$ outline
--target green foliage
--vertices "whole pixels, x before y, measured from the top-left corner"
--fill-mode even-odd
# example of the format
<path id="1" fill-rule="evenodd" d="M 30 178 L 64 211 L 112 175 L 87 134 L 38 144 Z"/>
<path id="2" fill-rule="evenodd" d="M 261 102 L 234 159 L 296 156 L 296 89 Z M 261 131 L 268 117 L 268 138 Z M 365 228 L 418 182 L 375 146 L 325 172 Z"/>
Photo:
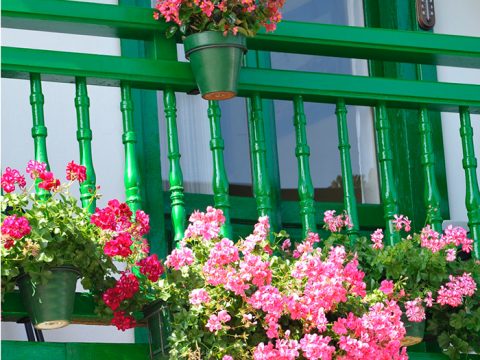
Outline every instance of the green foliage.
<path id="1" fill-rule="evenodd" d="M 112 275 L 118 271 L 111 259 L 103 253 L 103 244 L 101 240 L 101 230 L 90 221 L 90 214 L 79 206 L 76 199 L 68 194 L 69 185 L 63 185 L 50 196 L 46 197 L 41 197 L 36 194 L 25 191 L 21 193 L 8 193 L 0 198 L 2 212 L 1 217 L 2 223 L 7 216 L 16 215 L 27 219 L 31 228 L 31 232 L 21 239 L 15 241 L 14 246 L 8 249 L 1 245 L 1 260 L 2 300 L 4 293 L 14 289 L 18 275 L 23 274 L 29 275 L 33 281 L 46 281 L 51 273 L 49 269 L 59 266 L 72 266 L 80 271 L 82 287 L 97 295 L 114 282 Z"/>

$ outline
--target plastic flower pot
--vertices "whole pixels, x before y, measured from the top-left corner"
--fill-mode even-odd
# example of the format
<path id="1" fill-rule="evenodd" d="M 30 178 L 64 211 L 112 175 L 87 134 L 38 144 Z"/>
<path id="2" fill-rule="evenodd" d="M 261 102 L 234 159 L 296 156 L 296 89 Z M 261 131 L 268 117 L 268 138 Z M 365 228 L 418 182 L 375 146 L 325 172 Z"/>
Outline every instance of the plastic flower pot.
<path id="1" fill-rule="evenodd" d="M 146 322 L 147 320 L 150 351 L 150 359 L 155 360 L 164 359 L 168 359 L 168 353 L 167 342 L 169 330 L 168 327 L 169 316 L 167 307 L 163 301 L 157 301 L 144 307 L 143 311 Z"/>
<path id="2" fill-rule="evenodd" d="M 21 275 L 17 281 L 22 299 L 25 307 L 35 328 L 42 330 L 48 330 L 61 328 L 70 324 L 73 311 L 75 296 L 76 284 L 80 274 L 78 270 L 73 267 L 64 266 L 50 269 L 51 275 L 45 283 L 33 281 L 28 275 Z"/>
<path id="3" fill-rule="evenodd" d="M 207 100 L 226 100 L 234 97 L 237 92 L 238 76 L 241 65 L 242 57 L 247 51 L 245 35 L 237 34 L 236 36 L 231 34 L 224 36 L 222 32 L 209 31 L 189 35 L 184 41 L 185 55 L 191 64 L 192 70 L 198 86 L 203 98 Z"/>
<path id="4" fill-rule="evenodd" d="M 402 346 L 410 346 L 415 345 L 423 341 L 425 330 L 425 321 L 419 322 L 412 322 L 405 318 L 407 317 L 402 317 L 402 321 L 404 324 L 406 330 L 406 334 L 401 343 Z"/>

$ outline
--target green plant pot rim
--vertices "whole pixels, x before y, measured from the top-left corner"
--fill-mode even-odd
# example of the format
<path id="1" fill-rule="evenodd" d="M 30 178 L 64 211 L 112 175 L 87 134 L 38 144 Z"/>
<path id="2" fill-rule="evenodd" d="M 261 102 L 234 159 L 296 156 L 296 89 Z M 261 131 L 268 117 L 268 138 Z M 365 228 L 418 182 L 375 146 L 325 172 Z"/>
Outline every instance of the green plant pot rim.
<path id="1" fill-rule="evenodd" d="M 204 32 L 197 33 L 187 36 L 184 40 L 185 56 L 188 60 L 190 58 L 190 54 L 197 51 L 210 48 L 233 47 L 238 48 L 242 50 L 244 54 L 248 51 L 246 44 L 246 37 L 241 34 L 224 36 L 222 32 L 214 31 L 206 31 Z"/>
<path id="2" fill-rule="evenodd" d="M 82 277 L 81 276 L 81 272 L 76 267 L 69 265 L 60 265 L 62 266 L 57 266 L 49 268 L 48 267 L 48 271 L 68 271 L 72 272 L 77 273 L 78 278 Z M 28 273 L 22 273 L 16 277 L 16 282 L 20 281 L 21 279 L 25 277 L 30 276 Z"/>

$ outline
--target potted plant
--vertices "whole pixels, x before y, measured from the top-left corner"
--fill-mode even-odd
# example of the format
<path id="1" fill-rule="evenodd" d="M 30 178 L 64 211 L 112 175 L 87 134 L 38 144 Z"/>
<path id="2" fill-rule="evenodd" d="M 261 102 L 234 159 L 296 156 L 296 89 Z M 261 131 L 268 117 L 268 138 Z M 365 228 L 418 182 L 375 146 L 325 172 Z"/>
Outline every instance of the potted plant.
<path id="1" fill-rule="evenodd" d="M 1 251 L 2 299 L 5 292 L 13 290 L 18 284 L 22 299 L 34 325 L 37 329 L 53 329 L 68 325 L 72 316 L 77 280 L 81 279 L 82 286 L 94 296 L 97 304 L 96 312 L 101 316 L 112 318 L 111 322 L 122 330 L 135 326 L 134 313 L 142 310 L 143 306 L 152 300 L 147 294 L 164 270 L 155 255 L 149 255 L 148 243 L 143 237 L 149 230 L 149 217 L 139 209 L 134 215 L 128 205 L 117 200 L 110 200 L 104 209 L 97 208 L 93 215 L 78 205 L 77 201 L 68 191 L 75 181 L 83 182 L 86 178 L 86 168 L 72 162 L 67 165 L 67 183 L 61 183 L 47 168 L 46 164 L 30 160 L 25 170 L 35 182 L 26 190 L 26 179 L 18 170 L 7 168 L 2 175 L 1 184 L 4 195 L 1 199 L 2 241 Z M 122 271 L 118 269 L 113 260 L 121 260 Z M 19 194 L 14 192 L 17 186 L 22 190 Z M 39 191 L 31 192 L 35 185 Z M 99 195 L 93 192 L 92 200 Z"/>
<path id="2" fill-rule="evenodd" d="M 4 171 L 1 180 L 2 191 L 6 194 L 1 197 L 2 242 L 1 251 L 2 271 L 2 300 L 4 292 L 12 290 L 18 284 L 23 302 L 35 327 L 39 329 L 54 329 L 68 325 L 72 316 L 77 280 L 81 278 L 84 289 L 91 290 L 104 286 L 108 279 L 108 274 L 116 268 L 108 257 L 104 255 L 98 239 L 101 232 L 90 222 L 90 216 L 86 211 L 77 205 L 77 200 L 69 194 L 69 188 L 76 181 L 83 182 L 86 177 L 85 168 L 72 162 L 67 165 L 67 182 L 63 184 L 46 168 L 46 164 L 33 161 L 29 161 L 26 171 L 34 181 L 27 190 L 25 177 L 17 170 L 8 168 Z M 14 192 L 17 186 L 22 190 L 19 194 Z M 32 191 L 36 183 L 39 192 Z"/>
<path id="3" fill-rule="evenodd" d="M 242 57 L 247 52 L 246 37 L 254 36 L 261 27 L 265 27 L 269 31 L 273 31 L 281 18 L 280 10 L 286 0 L 157 0 L 154 16 L 157 19 L 161 18 L 171 25 L 166 30 L 166 37 L 171 37 L 178 32 L 184 37 L 185 56 L 190 61 L 195 78 L 203 98 L 207 100 L 225 100 L 234 97 L 237 91 L 238 75 L 240 69 Z"/>
<path id="4" fill-rule="evenodd" d="M 424 227 L 420 233 L 411 235 L 410 221 L 406 216 L 396 215 L 394 221 L 396 230 L 406 234 L 401 241 L 392 246 L 383 246 L 383 231 L 378 229 L 370 235 L 370 239 L 361 236 L 355 243 L 350 243 L 348 237 L 335 229 L 334 233 L 324 243 L 326 247 L 341 243 L 358 254 L 360 266 L 366 275 L 366 284 L 370 289 L 379 288 L 390 299 L 397 301 L 404 312 L 403 319 L 407 332 L 402 344 L 406 346 L 417 344 L 423 340 L 426 326 L 441 348 L 453 357 L 461 351 L 468 352 L 479 348 L 473 345 L 478 336 L 480 313 L 477 286 L 480 282 L 480 267 L 478 261 L 469 258 L 473 241 L 467 237 L 467 231 L 460 227 L 448 226 L 441 235 L 428 225 Z M 327 226 L 336 222 L 326 213 L 325 220 Z M 460 320 L 467 313 L 472 322 Z"/>
<path id="5" fill-rule="evenodd" d="M 236 242 L 220 236 L 220 227 L 226 221 L 221 211 L 208 207 L 206 213 L 194 212 L 180 247 L 174 250 L 166 259 L 166 278 L 161 280 L 162 291 L 156 295 L 168 304 L 170 315 L 170 359 L 290 359 L 375 358 L 406 359 L 406 349 L 399 344 L 405 333 L 401 318 L 402 312 L 396 302 L 383 298 L 379 290 L 367 292 L 363 273 L 358 267 L 358 260 L 354 254 L 346 252 L 342 245 L 323 250 L 318 247 L 319 236 L 312 233 L 294 249 L 286 232 L 271 235 L 268 217 L 260 218 L 251 235 Z"/>

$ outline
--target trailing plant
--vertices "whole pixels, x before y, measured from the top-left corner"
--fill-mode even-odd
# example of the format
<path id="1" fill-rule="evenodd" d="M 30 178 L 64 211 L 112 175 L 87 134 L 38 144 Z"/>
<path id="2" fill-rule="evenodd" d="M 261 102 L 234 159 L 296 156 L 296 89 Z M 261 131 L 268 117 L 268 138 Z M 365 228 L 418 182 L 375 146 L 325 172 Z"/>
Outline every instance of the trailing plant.
<path id="1" fill-rule="evenodd" d="M 280 11 L 286 0 L 157 0 L 155 7 L 156 10 L 154 14 L 155 19 L 163 19 L 170 24 L 166 31 L 167 38 L 171 38 L 178 30 L 182 35 L 187 36 L 196 33 L 207 31 L 218 31 L 226 34 L 231 33 L 235 35 L 240 33 L 246 36 L 254 36 L 261 27 L 265 27 L 267 31 L 274 31 L 277 23 L 281 20 L 281 13 Z"/>
<path id="2" fill-rule="evenodd" d="M 286 233 L 273 234 L 270 242 L 270 227 L 267 217 L 260 218 L 252 234 L 236 243 L 220 236 L 220 228 L 225 220 L 221 211 L 208 207 L 205 213 L 193 212 L 180 248 L 176 249 L 167 257 L 166 266 L 170 269 L 160 282 L 163 290 L 157 295 L 168 304 L 171 315 L 170 357 L 177 359 L 298 359 L 328 359 L 375 358 L 406 359 L 405 349 L 399 344 L 405 333 L 401 318 L 402 312 L 395 301 L 390 301 L 380 290 L 367 291 L 363 273 L 358 267 L 358 260 L 355 254 L 346 252 L 344 246 L 335 246 L 323 250 L 317 246 L 320 240 L 317 234 L 312 233 L 294 249 Z"/>
<path id="3" fill-rule="evenodd" d="M 33 281 L 46 281 L 51 275 L 51 268 L 61 266 L 72 266 L 80 272 L 82 287 L 94 295 L 98 305 L 96 310 L 99 315 L 113 318 L 112 323 L 122 330 L 135 325 L 134 312 L 139 310 L 151 300 L 148 295 L 163 269 L 155 255 L 148 256 L 148 244 L 143 237 L 149 230 L 149 217 L 139 209 L 134 215 L 127 204 L 111 199 L 105 209 L 97 209 L 93 215 L 78 205 L 77 199 L 70 195 L 69 189 L 77 181 L 81 183 L 86 180 L 86 168 L 71 161 L 66 168 L 67 182 L 62 183 L 48 170 L 46 164 L 31 160 L 27 166 L 26 171 L 34 182 L 27 189 L 25 177 L 16 169 L 6 168 L 1 178 L 2 191 L 6 194 L 1 197 L 2 245 L 0 249 L 1 253 L 2 299 L 5 292 L 13 290 L 19 275 L 25 274 L 30 276 Z M 92 202 L 98 196 L 95 190 L 91 195 Z M 116 262 L 112 260 L 118 260 L 127 264 Z M 18 186 L 20 192 L 14 192 Z"/>
<path id="4" fill-rule="evenodd" d="M 470 258 L 473 241 L 467 237 L 467 231 L 460 227 L 448 226 L 441 235 L 428 225 L 418 234 L 410 235 L 410 222 L 407 217 L 399 215 L 394 220 L 396 231 L 408 234 L 399 242 L 391 246 L 383 246 L 383 231 L 379 229 L 372 233 L 369 239 L 362 237 L 351 243 L 347 235 L 335 231 L 325 242 L 324 246 L 328 247 L 337 244 L 344 244 L 349 250 L 357 253 L 360 267 L 366 274 L 365 279 L 368 289 L 380 288 L 390 299 L 395 299 L 401 306 L 405 313 L 405 318 L 412 323 L 427 320 L 427 338 L 432 336 L 443 351 L 453 359 L 459 358 L 460 354 L 479 350 L 480 338 L 480 295 L 477 289 L 480 282 L 480 261 Z M 332 229 L 335 220 L 326 212 L 325 220 L 326 226 Z"/>

